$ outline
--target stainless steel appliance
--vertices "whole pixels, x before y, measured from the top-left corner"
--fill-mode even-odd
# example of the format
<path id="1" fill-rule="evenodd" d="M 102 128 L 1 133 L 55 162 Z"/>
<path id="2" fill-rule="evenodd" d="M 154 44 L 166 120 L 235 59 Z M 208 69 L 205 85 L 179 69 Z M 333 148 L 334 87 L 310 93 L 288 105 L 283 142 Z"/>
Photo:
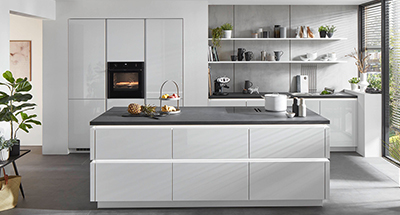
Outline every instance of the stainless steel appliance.
<path id="1" fill-rule="evenodd" d="M 227 85 L 230 81 L 230 78 L 225 76 L 221 77 L 219 77 L 215 80 L 214 81 L 214 95 L 228 95 L 228 93 L 227 92 L 223 92 L 223 88 L 229 88 L 229 86 Z"/>
<path id="2" fill-rule="evenodd" d="M 145 90 L 144 81 L 144 62 L 108 62 L 108 98 L 144 98 L 144 88 Z"/>

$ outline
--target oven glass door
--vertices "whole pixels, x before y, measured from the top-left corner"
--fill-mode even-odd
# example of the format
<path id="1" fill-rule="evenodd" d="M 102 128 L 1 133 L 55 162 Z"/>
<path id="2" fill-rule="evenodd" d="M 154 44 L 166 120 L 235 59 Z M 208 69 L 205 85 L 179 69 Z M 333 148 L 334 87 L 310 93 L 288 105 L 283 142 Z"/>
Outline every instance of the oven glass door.
<path id="1" fill-rule="evenodd" d="M 143 71 L 109 71 L 109 74 L 108 98 L 144 98 L 144 84 Z"/>

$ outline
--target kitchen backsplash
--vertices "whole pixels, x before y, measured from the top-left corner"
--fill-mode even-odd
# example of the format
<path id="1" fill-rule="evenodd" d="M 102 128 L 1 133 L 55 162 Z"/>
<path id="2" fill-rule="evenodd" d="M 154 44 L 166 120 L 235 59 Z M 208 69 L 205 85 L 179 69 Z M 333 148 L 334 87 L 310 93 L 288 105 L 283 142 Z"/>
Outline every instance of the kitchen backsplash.
<path id="1" fill-rule="evenodd" d="M 350 87 L 347 80 L 358 75 L 353 59 L 344 57 L 358 45 L 357 6 L 270 6 L 266 5 L 250 6 L 242 5 L 238 6 L 226 5 L 221 6 L 211 5 L 209 9 L 209 28 L 214 28 L 230 22 L 233 26 L 232 38 L 249 38 L 259 28 L 272 32 L 274 25 L 280 25 L 287 28 L 289 37 L 293 37 L 297 26 L 306 25 L 312 28 L 316 37 L 319 38 L 318 27 L 322 25 L 334 25 L 338 28 L 333 37 L 342 38 L 347 38 L 346 40 L 330 41 L 221 41 L 221 47 L 217 49 L 220 60 L 230 60 L 231 55 L 237 55 L 237 48 L 243 48 L 254 53 L 254 60 L 261 60 L 261 51 L 265 50 L 270 53 L 277 50 L 285 52 L 280 61 L 299 60 L 299 56 L 308 52 L 317 52 L 319 57 L 332 51 L 336 53 L 338 60 L 348 62 L 339 64 L 302 64 L 210 64 L 212 80 L 220 76 L 225 75 L 231 78 L 230 88 L 223 91 L 232 92 L 242 92 L 245 80 L 249 80 L 259 87 L 259 91 L 295 91 L 295 77 L 313 68 L 314 72 L 311 72 L 314 82 L 309 84 L 318 91 L 322 91 L 324 87 L 330 87 L 339 90 Z"/>

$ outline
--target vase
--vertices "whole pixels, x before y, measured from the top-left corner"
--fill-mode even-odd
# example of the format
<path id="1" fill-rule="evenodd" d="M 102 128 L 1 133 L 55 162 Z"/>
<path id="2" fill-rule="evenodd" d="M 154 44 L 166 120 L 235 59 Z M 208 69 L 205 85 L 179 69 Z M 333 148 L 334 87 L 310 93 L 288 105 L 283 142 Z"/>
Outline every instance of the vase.
<path id="1" fill-rule="evenodd" d="M 231 38 L 232 32 L 232 30 L 224 30 L 224 38 L 229 38 L 227 39 Z"/>
<path id="2" fill-rule="evenodd" d="M 326 38 L 326 33 L 328 32 L 324 31 L 320 31 L 319 34 L 320 34 L 320 38 Z"/>
<path id="3" fill-rule="evenodd" d="M 328 38 L 331 38 L 333 35 L 333 33 L 329 32 L 327 34 Z"/>
<path id="4" fill-rule="evenodd" d="M 7 148 L 8 149 L 3 149 L 1 150 L 0 159 L 1 161 L 5 161 L 8 160 L 9 156 L 9 149 Z"/>
<path id="5" fill-rule="evenodd" d="M 369 84 L 367 80 L 367 73 L 361 73 L 360 76 L 360 82 L 358 84 L 360 87 L 360 92 L 365 92 L 366 89 Z"/>
<path id="6" fill-rule="evenodd" d="M 12 156 L 19 156 L 20 154 L 20 140 L 17 140 L 16 144 L 15 142 L 14 145 L 12 147 L 10 154 Z"/>
<path id="7" fill-rule="evenodd" d="M 358 90 L 358 85 L 355 83 L 351 83 L 351 90 L 355 91 Z"/>

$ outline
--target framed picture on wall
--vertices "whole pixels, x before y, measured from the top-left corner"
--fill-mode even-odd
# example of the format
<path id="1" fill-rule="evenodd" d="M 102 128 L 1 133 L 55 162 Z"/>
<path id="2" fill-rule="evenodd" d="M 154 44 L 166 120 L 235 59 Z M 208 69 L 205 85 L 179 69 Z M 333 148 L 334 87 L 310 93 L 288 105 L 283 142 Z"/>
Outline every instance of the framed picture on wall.
<path id="1" fill-rule="evenodd" d="M 23 78 L 27 77 L 29 81 L 32 81 L 31 68 L 31 41 L 29 40 L 11 40 L 10 43 L 10 70 L 13 74 L 15 78 Z"/>

